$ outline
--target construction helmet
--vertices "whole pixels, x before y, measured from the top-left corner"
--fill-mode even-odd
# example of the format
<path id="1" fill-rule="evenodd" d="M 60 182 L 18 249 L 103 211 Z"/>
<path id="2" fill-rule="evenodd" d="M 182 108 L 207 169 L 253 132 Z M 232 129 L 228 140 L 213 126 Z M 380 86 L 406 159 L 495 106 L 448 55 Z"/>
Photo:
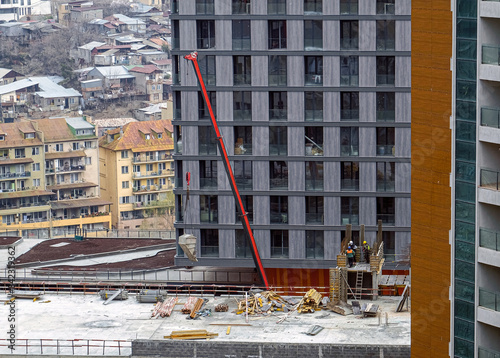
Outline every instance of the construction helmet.
<path id="1" fill-rule="evenodd" d="M 366 244 L 368 242 L 364 241 L 363 240 L 363 244 Z"/>
<path id="2" fill-rule="evenodd" d="M 348 249 L 351 249 L 351 246 L 349 246 Z"/>
<path id="3" fill-rule="evenodd" d="M 351 241 L 350 240 L 349 245 L 353 245 L 353 241 Z"/>

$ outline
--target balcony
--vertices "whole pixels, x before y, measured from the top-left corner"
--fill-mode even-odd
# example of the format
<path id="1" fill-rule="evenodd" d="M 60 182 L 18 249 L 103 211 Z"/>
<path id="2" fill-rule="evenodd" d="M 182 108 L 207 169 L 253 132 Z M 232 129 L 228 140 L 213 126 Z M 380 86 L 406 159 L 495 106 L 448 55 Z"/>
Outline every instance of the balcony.
<path id="1" fill-rule="evenodd" d="M 133 158 L 133 163 L 147 163 L 164 161 L 173 160 L 172 154 L 166 154 L 162 155 L 153 155 L 145 156 L 147 155 L 141 156 L 137 156 Z"/>
<path id="2" fill-rule="evenodd" d="M 173 189 L 173 186 L 171 185 L 143 185 L 140 187 L 133 187 L 133 191 L 134 193 L 147 192 L 152 192 L 169 190 Z"/>
<path id="3" fill-rule="evenodd" d="M 306 190 L 309 191 L 322 191 L 324 187 L 324 181 L 321 179 L 307 179 L 306 177 L 305 186 Z"/>
<path id="4" fill-rule="evenodd" d="M 480 185 L 478 189 L 478 193 L 477 197 L 479 202 L 488 204 L 493 205 L 500 206 L 500 171 L 493 169 L 481 168 L 480 173 Z"/>
<path id="5" fill-rule="evenodd" d="M 72 165 L 68 166 L 60 167 L 53 169 L 55 168 L 46 168 L 45 170 L 45 174 L 50 174 L 67 172 L 78 171 L 84 171 L 86 170 L 86 166 L 84 165 Z"/>
<path id="6" fill-rule="evenodd" d="M 376 183 L 376 191 L 379 192 L 394 192 L 395 190 L 395 181 L 393 180 L 377 180 Z"/>
<path id="7" fill-rule="evenodd" d="M 218 223 L 218 211 L 216 210 L 207 210 L 201 209 L 200 214 L 200 222 L 203 223 Z"/>
<path id="8" fill-rule="evenodd" d="M 322 122 L 323 120 L 323 110 L 307 110 L 306 108 L 305 113 L 305 120 L 309 122 Z"/>
<path id="9" fill-rule="evenodd" d="M 359 75 L 341 75 L 340 78 L 340 86 L 345 87 L 355 87 L 359 86 Z"/>
<path id="10" fill-rule="evenodd" d="M 174 170 L 170 169 L 167 169 L 163 170 L 147 172 L 143 173 L 144 172 L 134 172 L 132 176 L 135 179 L 155 177 L 165 176 L 172 175 L 174 174 Z"/>
<path id="11" fill-rule="evenodd" d="M 320 74 L 305 74 L 305 85 L 308 86 L 323 86 L 323 76 Z"/>
<path id="12" fill-rule="evenodd" d="M 394 86 L 395 82 L 395 75 L 389 74 L 377 74 L 376 79 L 376 85 L 379 86 L 386 86 L 384 85 L 390 86 Z"/>
<path id="13" fill-rule="evenodd" d="M 232 49 L 235 50 L 250 50 L 251 48 L 251 42 L 250 38 L 246 38 L 244 39 L 233 39 L 232 42 Z"/>
<path id="14" fill-rule="evenodd" d="M 306 224 L 319 224 L 323 225 L 324 221 L 324 213 L 306 213 Z"/>
<path id="15" fill-rule="evenodd" d="M 383 224 L 389 225 L 391 226 L 395 225 L 395 214 L 377 214 L 377 221 L 380 220 L 381 220 Z"/>
<path id="16" fill-rule="evenodd" d="M 239 190 L 252 190 L 253 186 L 253 180 L 251 179 L 236 178 L 236 183 Z"/>
<path id="17" fill-rule="evenodd" d="M 485 142 L 500 144 L 500 108 L 481 107 L 481 125 L 479 128 L 479 140 Z"/>
<path id="18" fill-rule="evenodd" d="M 377 110 L 376 113 L 376 121 L 379 122 L 395 122 L 395 110 Z"/>
<path id="19" fill-rule="evenodd" d="M 341 179 L 341 190 L 344 191 L 359 191 L 359 179 Z"/>
<path id="20" fill-rule="evenodd" d="M 234 74 L 234 85 L 251 85 L 251 74 Z"/>
<path id="21" fill-rule="evenodd" d="M 377 144 L 376 149 L 377 156 L 394 156 L 395 154 L 395 146 L 393 145 L 378 145 Z"/>
<path id="22" fill-rule="evenodd" d="M 200 189 L 216 189 L 218 186 L 218 182 L 217 178 L 200 178 Z"/>
<path id="23" fill-rule="evenodd" d="M 269 147 L 269 154 L 272 155 L 287 155 L 287 145 L 285 144 L 270 144 Z"/>
<path id="24" fill-rule="evenodd" d="M 279 87 L 283 86 L 287 86 L 287 75 L 285 74 L 280 75 L 276 74 L 269 74 L 268 79 L 268 85 L 271 86 L 279 86 Z"/>
<path id="25" fill-rule="evenodd" d="M 500 351 L 495 351 L 481 347 L 479 347 L 478 350 L 478 358 L 500 358 Z M 483 0 L 482 2 L 484 2 Z"/>
<path id="26" fill-rule="evenodd" d="M 342 111 L 341 109 L 340 115 L 341 121 L 358 121 L 359 119 L 359 109 L 343 109 Z"/>
<path id="27" fill-rule="evenodd" d="M 236 121 L 251 121 L 252 119 L 252 113 L 251 109 L 234 109 L 233 112 L 233 120 Z"/>
<path id="28" fill-rule="evenodd" d="M 500 312 L 500 292 L 495 292 L 491 291 L 481 288 L 479 288 L 479 306 L 482 307 L 499 312 Z"/>
<path id="29" fill-rule="evenodd" d="M 496 267 L 500 267 L 500 232 L 484 228 L 480 228 L 479 233 L 478 262 L 492 266 Z"/>
<path id="30" fill-rule="evenodd" d="M 234 151 L 234 155 L 252 155 L 252 146 L 251 144 L 241 143 L 236 143 L 235 146 Z"/>
<path id="31" fill-rule="evenodd" d="M 480 1 L 480 5 L 479 14 L 481 17 L 496 18 L 500 18 L 500 2 L 497 0 L 482 0 L 484 1 Z"/>
<path id="32" fill-rule="evenodd" d="M 350 224 L 354 225 L 358 225 L 359 223 L 359 215 L 355 214 L 341 214 L 341 224 L 344 225 Z"/>
<path id="33" fill-rule="evenodd" d="M 316 38 L 310 39 L 310 38 L 304 40 L 304 50 L 307 51 L 321 51 L 323 48 L 323 39 L 321 38 Z"/>
<path id="34" fill-rule="evenodd" d="M 279 15 L 285 15 L 286 13 L 286 3 L 281 1 L 271 0 L 269 0 L 268 3 L 268 14 Z"/>
<path id="35" fill-rule="evenodd" d="M 286 121 L 287 119 L 287 110 L 285 109 L 270 109 L 269 112 L 269 120 L 272 121 Z"/>
<path id="36" fill-rule="evenodd" d="M 341 156 L 359 156 L 359 146 L 357 145 L 341 145 Z"/>
<path id="37" fill-rule="evenodd" d="M 500 81 L 500 47 L 497 45 L 488 45 L 482 44 L 482 61 L 479 70 L 479 78 L 482 80 L 496 81 Z"/>
<path id="38" fill-rule="evenodd" d="M 133 203 L 133 208 L 136 209 L 152 208 L 159 207 L 166 207 L 165 202 L 160 201 L 156 200 L 152 200 L 152 201 L 139 202 Z"/>
<path id="39" fill-rule="evenodd" d="M 21 178 L 30 177 L 31 175 L 32 174 L 28 171 L 24 172 L 16 173 L 11 173 L 9 172 L 0 174 L 0 180 L 10 179 Z"/>
<path id="40" fill-rule="evenodd" d="M 273 190 L 288 190 L 288 178 L 271 178 L 270 181 L 270 189 Z"/>
<path id="41" fill-rule="evenodd" d="M 287 213 L 271 212 L 270 215 L 270 223 L 273 224 L 287 224 L 288 222 L 288 215 Z"/>

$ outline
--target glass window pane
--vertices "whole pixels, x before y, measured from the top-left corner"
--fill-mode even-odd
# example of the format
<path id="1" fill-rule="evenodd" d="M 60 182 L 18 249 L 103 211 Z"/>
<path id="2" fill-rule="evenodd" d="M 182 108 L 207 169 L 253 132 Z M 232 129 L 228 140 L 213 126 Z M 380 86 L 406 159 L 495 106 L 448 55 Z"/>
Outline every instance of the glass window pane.
<path id="1" fill-rule="evenodd" d="M 462 299 L 469 302 L 474 302 L 474 295 L 475 289 L 474 284 L 469 283 L 459 280 L 455 280 L 455 297 L 458 298 Z"/>
<path id="2" fill-rule="evenodd" d="M 467 181 L 468 182 L 475 183 L 475 164 L 463 162 L 461 161 L 456 161 L 456 171 L 455 175 L 457 180 Z"/>
<path id="3" fill-rule="evenodd" d="M 467 320 L 474 321 L 474 304 L 455 299 L 455 308 L 454 306 L 455 317 L 459 317 Z"/>
<path id="4" fill-rule="evenodd" d="M 471 183 L 456 181 L 456 190 L 455 194 L 457 200 L 461 200 L 466 201 L 473 203 L 475 202 L 475 197 L 476 185 Z"/>
<path id="5" fill-rule="evenodd" d="M 455 211 L 455 215 L 457 220 L 462 220 L 468 222 L 474 223 L 475 221 L 475 205 L 473 204 L 468 203 L 460 201 L 456 201 Z"/>
<path id="6" fill-rule="evenodd" d="M 464 261 L 456 260 L 455 261 L 455 276 L 460 279 L 465 281 L 474 282 L 475 278 L 475 273 L 474 264 L 468 263 Z"/>
<path id="7" fill-rule="evenodd" d="M 457 259 L 473 263 L 475 262 L 475 245 L 470 243 L 463 242 L 456 239 L 455 244 L 455 255 L 456 259 Z M 474 269 L 472 266 L 472 273 L 474 273 Z"/>

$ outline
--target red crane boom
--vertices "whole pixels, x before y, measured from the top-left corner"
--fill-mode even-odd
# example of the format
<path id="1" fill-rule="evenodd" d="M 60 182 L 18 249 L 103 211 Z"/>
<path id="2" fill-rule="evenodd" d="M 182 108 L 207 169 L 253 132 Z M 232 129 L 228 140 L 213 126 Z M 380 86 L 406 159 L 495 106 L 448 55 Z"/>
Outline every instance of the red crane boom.
<path id="1" fill-rule="evenodd" d="M 241 217 L 243 228 L 250 240 L 254 260 L 266 289 L 269 289 L 269 286 L 266 274 L 264 269 L 247 215 L 247 213 L 244 208 L 230 163 L 223 139 L 218 127 L 200 70 L 197 60 L 198 52 L 193 52 L 190 54 L 183 57 L 192 62 L 204 98 L 210 115 L 211 122 L 216 134 L 218 147 L 222 157 L 224 165 L 235 200 L 238 212 Z"/>

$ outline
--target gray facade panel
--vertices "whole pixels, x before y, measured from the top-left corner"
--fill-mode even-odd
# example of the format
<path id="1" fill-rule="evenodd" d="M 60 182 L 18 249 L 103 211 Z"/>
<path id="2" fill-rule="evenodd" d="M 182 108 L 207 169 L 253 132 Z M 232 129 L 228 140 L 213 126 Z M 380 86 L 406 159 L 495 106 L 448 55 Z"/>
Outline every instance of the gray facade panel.
<path id="1" fill-rule="evenodd" d="M 303 162 L 298 162 L 292 161 L 288 163 L 289 177 L 291 177 L 294 179 L 289 181 L 289 191 L 305 191 L 305 166 Z M 290 207 L 290 202 L 289 205 Z"/>
<path id="2" fill-rule="evenodd" d="M 266 20 L 251 20 L 251 50 L 268 50 L 268 34 L 267 27 L 268 29 L 268 24 Z M 260 67 L 253 67 L 256 69 L 260 69 Z M 254 56 L 251 60 L 253 61 Z"/>
<path id="3" fill-rule="evenodd" d="M 395 235 L 395 247 L 396 255 L 401 255 L 400 257 L 396 256 L 396 260 L 409 260 L 410 247 L 411 239 L 411 233 L 408 231 L 404 232 L 396 232 Z"/>
<path id="4" fill-rule="evenodd" d="M 372 127 L 359 127 L 359 155 L 363 157 L 375 157 L 376 153 L 376 128 Z"/>
<path id="5" fill-rule="evenodd" d="M 198 155 L 198 145 L 199 143 L 197 139 L 198 137 L 198 128 L 193 126 L 185 126 L 181 129 L 183 129 L 183 138 L 187 138 L 183 140 L 183 154 L 188 155 Z M 195 140 L 186 140 L 188 138 L 192 138 Z"/>
<path id="6" fill-rule="evenodd" d="M 305 200 L 303 196 L 288 196 L 288 223 L 291 225 L 305 225 Z"/>
<path id="7" fill-rule="evenodd" d="M 198 112 L 198 92 L 189 92 L 185 91 L 181 93 L 182 108 L 181 113 L 181 118 L 188 120 L 198 120 L 199 115 Z"/>
<path id="8" fill-rule="evenodd" d="M 323 1 L 322 10 L 323 8 L 323 14 L 326 15 L 338 15 L 340 12 L 339 3 L 336 1 Z"/>
<path id="9" fill-rule="evenodd" d="M 254 161 L 253 166 L 253 173 L 255 173 L 253 179 L 253 184 L 254 190 L 259 191 L 269 191 L 269 183 L 270 179 L 269 170 L 269 161 Z M 269 217 L 269 211 L 263 214 Z M 255 174 L 259 173 L 259 175 Z"/>
<path id="10" fill-rule="evenodd" d="M 359 122 L 376 122 L 376 92 L 359 92 Z"/>
<path id="11" fill-rule="evenodd" d="M 324 162 L 324 191 L 329 192 L 340 192 L 340 162 Z"/>
<path id="12" fill-rule="evenodd" d="M 396 93 L 395 98 L 395 118 L 396 122 L 411 123 L 411 93 Z"/>
<path id="13" fill-rule="evenodd" d="M 292 15 L 303 15 L 303 5 L 304 1 L 302 0 L 288 0 L 287 3 L 287 14 Z"/>
<path id="14" fill-rule="evenodd" d="M 324 231 L 324 260 L 336 260 L 337 256 L 340 252 L 341 235 L 341 231 Z"/>
<path id="15" fill-rule="evenodd" d="M 395 220 L 395 225 L 398 227 L 411 227 L 411 203 L 410 198 L 395 198 L 395 213 L 396 211 Z"/>
<path id="16" fill-rule="evenodd" d="M 252 56 L 252 69 L 253 67 L 252 76 L 252 85 L 257 86 L 268 86 L 268 56 Z M 253 102 L 255 103 L 260 106 L 260 102 Z"/>
<path id="17" fill-rule="evenodd" d="M 305 105 L 304 100 L 305 102 L 304 94 L 301 92 L 287 92 L 288 110 L 288 122 L 304 122 Z"/>
<path id="18" fill-rule="evenodd" d="M 376 21 L 359 21 L 359 51 L 376 51 Z"/>
<path id="19" fill-rule="evenodd" d="M 411 57 L 396 56 L 395 65 L 395 83 L 396 87 L 411 87 Z"/>
<path id="20" fill-rule="evenodd" d="M 252 140 L 253 144 L 253 154 L 257 156 L 269 156 L 269 127 L 258 127 L 253 127 L 253 136 Z M 258 172 L 253 171 L 257 174 Z"/>
<path id="21" fill-rule="evenodd" d="M 217 103 L 217 107 L 216 109 L 217 113 L 217 121 L 224 122 L 233 121 L 233 92 L 225 91 L 218 91 L 216 95 Z"/>
<path id="22" fill-rule="evenodd" d="M 323 49 L 326 51 L 338 51 L 340 48 L 340 35 L 339 22 L 332 20 L 323 20 Z M 329 4 L 334 2 L 326 2 Z"/>
<path id="23" fill-rule="evenodd" d="M 266 15 L 267 13 L 267 1 L 257 1 L 253 0 L 255 1 L 251 1 L 251 14 L 260 15 Z"/>
<path id="24" fill-rule="evenodd" d="M 196 37 L 196 31 L 192 31 L 196 29 L 196 20 L 184 20 L 179 22 L 179 29 L 182 36 L 180 38 L 180 49 L 185 50 L 190 52 L 197 48 Z"/>
<path id="25" fill-rule="evenodd" d="M 232 56 L 217 56 L 216 61 L 216 82 L 217 86 L 233 86 L 233 60 Z M 194 77 L 196 76 L 191 76 Z"/>
<path id="26" fill-rule="evenodd" d="M 268 112 L 269 104 L 269 97 L 268 92 L 252 92 L 252 122 L 269 122 L 269 110 Z M 267 82 L 267 76 L 265 80 Z"/>
<path id="27" fill-rule="evenodd" d="M 325 127 L 324 130 L 324 145 L 323 145 L 325 157 L 340 157 L 340 127 Z"/>
<path id="28" fill-rule="evenodd" d="M 340 225 L 340 197 L 324 197 L 324 208 L 325 212 L 324 221 L 325 225 L 329 226 L 333 226 Z"/>
<path id="29" fill-rule="evenodd" d="M 190 75 L 188 75 L 188 73 L 193 74 L 194 70 L 193 66 L 190 62 L 183 59 L 180 59 L 180 67 L 181 73 L 180 77 L 182 85 L 191 86 L 198 86 L 198 82 L 196 76 Z M 195 48 L 194 46 L 192 49 Z"/>
<path id="30" fill-rule="evenodd" d="M 179 14 L 186 15 L 192 15 L 196 14 L 196 5 L 194 0 L 184 0 L 178 2 L 179 10 Z"/>
<path id="31" fill-rule="evenodd" d="M 304 51 L 304 24 L 302 20 L 287 20 L 287 50 L 292 51 L 296 50 L 299 51 Z"/>
<path id="32" fill-rule="evenodd" d="M 395 128 L 395 154 L 397 158 L 401 157 L 410 158 L 411 154 L 411 147 L 407 144 L 411 142 L 411 128 Z"/>
<path id="33" fill-rule="evenodd" d="M 376 87 L 376 56 L 359 56 L 359 87 Z"/>
<path id="34" fill-rule="evenodd" d="M 224 166 L 225 165 L 221 162 L 223 161 L 218 161 L 217 164 L 217 168 L 218 188 L 220 190 L 231 190 L 231 189 Z"/>
<path id="35" fill-rule="evenodd" d="M 234 196 L 222 195 L 218 195 L 218 220 L 219 224 L 231 224 L 235 223 L 236 211 L 235 201 Z"/>
<path id="36" fill-rule="evenodd" d="M 411 21 L 396 21 L 395 28 L 396 37 L 395 38 L 395 51 L 411 51 Z"/>
<path id="37" fill-rule="evenodd" d="M 340 92 L 323 92 L 323 122 L 340 122 Z"/>
<path id="38" fill-rule="evenodd" d="M 411 15 L 411 0 L 400 0 L 395 2 L 395 14 L 398 15 Z"/>
<path id="39" fill-rule="evenodd" d="M 304 127 L 288 127 L 288 156 L 305 156 L 305 148 Z"/>
<path id="40" fill-rule="evenodd" d="M 304 69 L 305 71 L 304 62 L 304 56 L 287 56 L 287 82 L 289 87 L 304 87 Z"/>
<path id="41" fill-rule="evenodd" d="M 365 231 L 365 241 L 369 244 L 371 248 L 373 248 L 375 243 L 376 243 L 376 239 L 377 233 L 376 231 Z"/>
<path id="42" fill-rule="evenodd" d="M 358 11 L 359 15 L 375 15 L 376 13 L 376 1 L 360 1 L 359 3 L 359 7 Z"/>
<path id="43" fill-rule="evenodd" d="M 197 161 L 183 161 L 183 166 L 184 174 L 183 178 L 185 178 L 185 173 L 187 172 L 191 172 L 190 188 L 194 190 L 196 190 L 200 188 L 200 184 L 199 179 L 200 178 L 199 171 L 199 162 Z M 192 202 L 191 198 L 189 202 Z M 190 207 L 190 209 L 195 209 L 191 207 Z"/>
<path id="44" fill-rule="evenodd" d="M 253 232 L 259 254 L 261 258 L 261 259 L 265 259 L 270 258 L 270 234 L 269 230 L 254 230 Z"/>
<path id="45" fill-rule="evenodd" d="M 376 192 L 376 162 L 359 162 L 360 169 L 359 167 L 359 173 L 360 181 L 359 188 L 361 192 Z"/>
<path id="46" fill-rule="evenodd" d="M 305 231 L 301 230 L 289 230 L 289 259 L 305 259 Z"/>
<path id="47" fill-rule="evenodd" d="M 234 135 L 234 127 L 230 126 L 224 126 L 220 124 L 219 125 L 219 129 L 223 139 L 228 155 L 234 155 L 235 140 Z"/>
<path id="48" fill-rule="evenodd" d="M 232 20 L 220 20 L 215 22 L 216 50 L 232 50 Z"/>
<path id="49" fill-rule="evenodd" d="M 376 197 L 359 197 L 359 224 L 363 224 L 368 226 L 371 225 L 376 225 Z"/>
<path id="50" fill-rule="evenodd" d="M 215 5 L 214 11 L 215 15 L 230 15 L 232 12 L 232 3 L 229 1 L 214 1 L 214 5 Z"/>
<path id="51" fill-rule="evenodd" d="M 395 181 L 395 189 L 397 193 L 401 192 L 410 193 L 411 189 L 411 163 L 395 163 L 395 174 L 396 172 Z"/>
<path id="52" fill-rule="evenodd" d="M 190 212 L 190 214 L 188 217 L 184 216 L 185 223 L 188 224 L 200 224 L 200 195 L 193 195 L 190 197 L 189 204 L 189 209 L 193 211 Z"/>
<path id="53" fill-rule="evenodd" d="M 339 86 L 340 82 L 340 72 L 339 74 L 340 62 L 339 57 L 335 56 L 323 56 L 323 85 L 326 87 L 335 87 Z"/>
<path id="54" fill-rule="evenodd" d="M 235 258 L 235 247 L 234 230 L 228 230 L 220 229 L 218 234 L 219 236 L 219 258 Z"/>

